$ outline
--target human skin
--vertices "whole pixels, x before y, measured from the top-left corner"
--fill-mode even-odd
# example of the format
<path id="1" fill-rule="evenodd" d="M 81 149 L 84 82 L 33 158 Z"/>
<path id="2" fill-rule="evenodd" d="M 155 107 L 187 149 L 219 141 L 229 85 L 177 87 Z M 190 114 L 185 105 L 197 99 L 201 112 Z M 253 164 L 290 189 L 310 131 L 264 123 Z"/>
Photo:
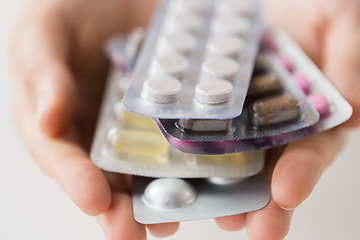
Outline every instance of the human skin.
<path id="1" fill-rule="evenodd" d="M 40 0 L 28 0 L 24 7 L 13 36 L 11 57 L 14 80 L 14 115 L 20 132 L 30 152 L 42 168 L 54 179 L 79 208 L 87 214 L 96 216 L 107 240 L 127 239 L 146 239 L 146 226 L 153 235 L 160 237 L 168 236 L 176 232 L 179 223 L 160 224 L 144 226 L 134 221 L 132 216 L 130 176 L 106 173 L 97 168 L 89 159 L 88 153 L 91 142 L 108 65 L 102 49 L 107 38 L 114 34 L 128 32 L 135 26 L 146 27 L 157 1 L 147 0 L 56 0 L 52 1 Z M 269 151 L 266 168 L 271 195 L 270 203 L 263 209 L 255 212 L 215 219 L 219 226 L 226 230 L 239 230 L 246 226 L 250 240 L 283 239 L 288 232 L 293 210 L 308 197 L 327 166 L 332 162 L 344 143 L 348 129 L 360 125 L 359 73 L 360 59 L 360 3 L 355 0 L 264 0 L 265 14 L 269 22 L 286 30 L 314 61 L 331 81 L 353 106 L 354 113 L 351 119 L 341 127 L 292 143 L 284 147 Z"/>

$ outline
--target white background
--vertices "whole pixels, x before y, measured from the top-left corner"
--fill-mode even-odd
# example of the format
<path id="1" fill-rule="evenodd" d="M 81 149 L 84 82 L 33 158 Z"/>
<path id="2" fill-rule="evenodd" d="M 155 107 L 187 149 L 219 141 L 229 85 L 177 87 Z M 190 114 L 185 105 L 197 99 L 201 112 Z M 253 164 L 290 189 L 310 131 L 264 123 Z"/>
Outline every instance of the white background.
<path id="1" fill-rule="evenodd" d="M 17 135 L 10 111 L 11 93 L 10 89 L 12 80 L 9 75 L 6 55 L 10 26 L 20 0 L 0 0 L 0 143 L 0 240 L 23 239 L 50 240 L 73 240 L 77 239 L 98 240 L 104 238 L 94 219 L 83 214 L 69 199 L 55 183 L 40 170 L 28 154 Z M 343 239 L 359 239 L 360 193 L 359 154 L 360 130 L 354 131 L 347 145 L 336 161 L 325 173 L 310 198 L 303 203 L 295 212 L 291 229 L 287 239 L 293 240 L 316 239 L 336 240 Z M 174 237 L 165 238 L 170 240 L 191 239 L 205 239 L 209 240 L 222 239 L 247 239 L 245 231 L 231 233 L 225 232 L 217 228 L 212 220 L 183 223 L 179 231 Z M 156 239 L 152 236 L 147 239 Z"/>

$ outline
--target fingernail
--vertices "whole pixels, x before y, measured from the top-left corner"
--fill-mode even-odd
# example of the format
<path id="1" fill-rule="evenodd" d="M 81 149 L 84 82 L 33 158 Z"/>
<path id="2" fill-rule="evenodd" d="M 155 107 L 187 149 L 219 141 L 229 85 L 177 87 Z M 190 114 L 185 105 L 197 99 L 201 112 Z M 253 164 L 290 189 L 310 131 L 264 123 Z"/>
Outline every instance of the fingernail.
<path id="1" fill-rule="evenodd" d="M 296 208 L 287 208 L 280 206 L 280 208 L 284 209 L 282 210 L 291 211 L 295 209 Z"/>

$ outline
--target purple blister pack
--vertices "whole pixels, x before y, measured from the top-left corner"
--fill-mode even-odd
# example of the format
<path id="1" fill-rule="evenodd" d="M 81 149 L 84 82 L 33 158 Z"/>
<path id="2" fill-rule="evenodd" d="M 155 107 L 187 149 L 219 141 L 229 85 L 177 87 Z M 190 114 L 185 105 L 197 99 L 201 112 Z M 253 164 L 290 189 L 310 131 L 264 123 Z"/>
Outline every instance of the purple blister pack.
<path id="1" fill-rule="evenodd" d="M 249 111 L 245 111 L 242 115 L 232 121 L 232 125 L 224 132 L 207 132 L 185 131 L 178 126 L 179 119 L 154 119 L 158 126 L 170 144 L 181 151 L 196 154 L 220 154 L 251 151 L 255 149 L 265 149 L 285 144 L 332 128 L 344 122 L 349 119 L 352 113 L 352 108 L 336 89 L 331 84 L 315 65 L 291 39 L 284 33 L 278 30 L 268 30 L 264 36 L 263 49 L 268 57 L 268 62 L 270 66 L 276 69 L 280 66 L 283 73 L 288 84 L 292 86 L 298 85 L 296 92 L 301 91 L 302 98 L 305 102 L 306 106 L 312 105 L 311 111 L 312 121 L 297 128 L 291 126 L 294 122 L 277 125 L 272 125 L 267 127 L 255 128 L 249 124 Z M 319 113 L 314 115 L 314 110 Z"/>

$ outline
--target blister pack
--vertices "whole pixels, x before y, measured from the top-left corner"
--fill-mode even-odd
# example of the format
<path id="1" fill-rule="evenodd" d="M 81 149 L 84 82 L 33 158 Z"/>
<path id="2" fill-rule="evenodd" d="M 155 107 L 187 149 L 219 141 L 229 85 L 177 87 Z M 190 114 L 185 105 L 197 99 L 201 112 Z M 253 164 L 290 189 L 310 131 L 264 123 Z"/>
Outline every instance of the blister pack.
<path id="1" fill-rule="evenodd" d="M 334 127 L 346 121 L 352 115 L 352 108 L 347 102 L 330 83 L 320 71 L 302 51 L 288 36 L 277 30 L 268 30 L 264 38 L 264 45 L 260 56 L 249 92 L 246 111 L 240 116 L 232 120 L 232 125 L 229 124 L 225 131 L 184 131 L 184 122 L 195 130 L 197 126 L 192 123 L 199 120 L 157 119 L 156 121 L 163 134 L 172 146 L 184 152 L 196 154 L 219 154 L 239 152 L 270 148 L 291 142 L 302 138 Z M 282 122 L 282 120 L 296 119 L 296 102 L 291 101 L 283 95 L 277 95 L 273 98 L 267 96 L 281 92 L 279 80 L 270 75 L 265 75 L 267 68 L 276 69 L 282 64 L 283 79 L 291 86 L 297 85 L 303 92 L 301 100 L 306 106 L 313 105 L 307 109 L 312 121 L 297 128 L 290 127 L 297 121 Z M 276 112 L 279 108 L 287 116 L 283 117 L 271 113 L 268 117 L 257 119 L 256 112 L 260 115 Z M 216 124 L 216 120 L 209 120 L 207 129 L 205 123 L 199 123 L 204 130 L 218 129 L 210 126 Z M 254 93 L 267 97 L 256 100 Z M 273 121 L 280 123 L 273 125 Z M 315 109 L 319 114 L 314 114 Z M 320 114 L 321 120 L 317 121 Z"/>
<path id="2" fill-rule="evenodd" d="M 103 103 L 102 110 L 98 124 L 90 156 L 93 162 L 99 167 L 107 171 L 136 175 L 152 177 L 200 178 L 213 176 L 222 177 L 248 177 L 258 173 L 264 168 L 265 152 L 260 150 L 251 152 L 223 155 L 215 157 L 210 155 L 195 155 L 183 153 L 171 147 L 163 137 L 154 123 L 151 118 L 130 112 L 125 109 L 121 103 L 124 87 L 128 81 L 126 75 L 118 69 L 113 69 L 110 76 Z"/>
<path id="3" fill-rule="evenodd" d="M 138 222 L 146 224 L 193 220 L 231 215 L 257 210 L 266 206 L 270 198 L 266 180 L 262 171 L 264 167 L 265 151 L 256 151 L 245 153 L 228 154 L 219 156 L 185 154 L 171 147 L 163 137 L 152 120 L 147 117 L 127 111 L 121 104 L 121 100 L 128 84 L 131 71 L 135 58 L 132 54 L 127 55 L 123 52 L 129 43 L 132 48 L 141 42 L 132 36 L 128 39 L 121 37 L 112 39 L 107 47 L 108 53 L 115 66 L 109 76 L 98 124 L 90 156 L 93 162 L 101 168 L 107 171 L 137 175 L 133 177 L 133 205 L 134 217 Z M 158 179 L 140 176 L 163 177 Z"/>
<path id="4" fill-rule="evenodd" d="M 242 110 L 260 41 L 263 28 L 260 18 L 260 1 L 244 0 L 240 1 L 230 0 L 163 0 L 150 28 L 140 54 L 132 77 L 132 81 L 123 101 L 124 106 L 129 110 L 147 116 L 158 118 L 230 119 L 240 115 Z"/>
<path id="5" fill-rule="evenodd" d="M 188 221 L 239 214 L 254 211 L 263 208 L 268 202 L 270 197 L 264 175 L 265 174 L 261 173 L 246 179 L 213 178 L 205 179 L 189 179 L 187 180 L 174 178 L 152 179 L 154 178 L 133 177 L 133 207 L 135 220 L 144 224 L 151 224 L 169 222 Z"/>

